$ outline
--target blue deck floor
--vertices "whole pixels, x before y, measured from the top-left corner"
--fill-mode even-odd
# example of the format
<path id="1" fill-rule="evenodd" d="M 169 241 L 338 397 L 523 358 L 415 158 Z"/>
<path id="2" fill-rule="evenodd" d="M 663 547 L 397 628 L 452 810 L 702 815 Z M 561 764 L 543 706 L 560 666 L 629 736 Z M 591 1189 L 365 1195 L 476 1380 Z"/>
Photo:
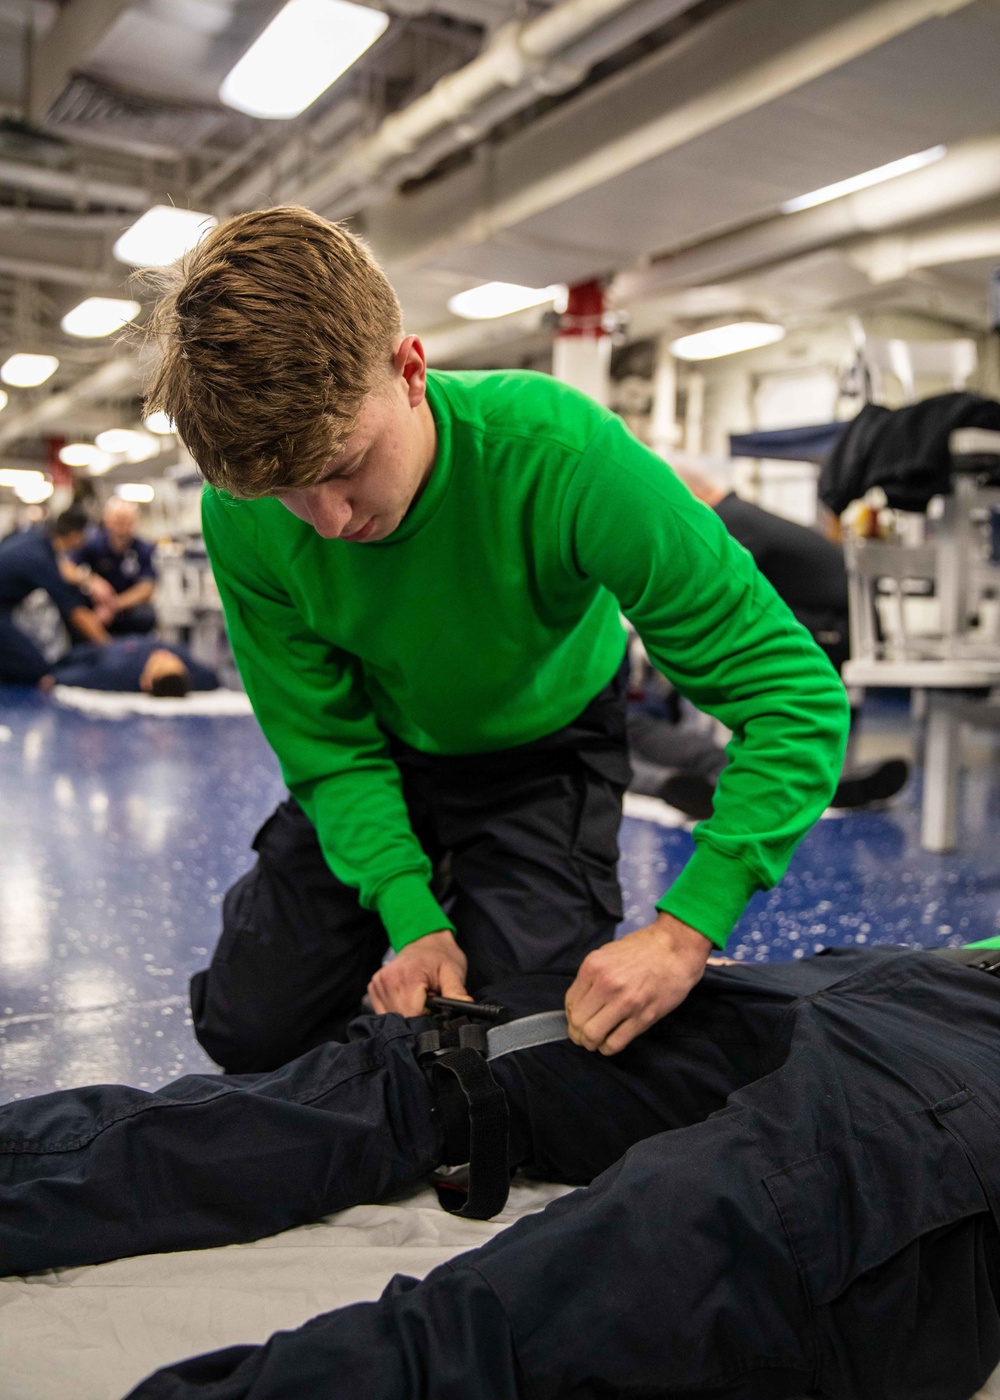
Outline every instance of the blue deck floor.
<path id="1" fill-rule="evenodd" d="M 253 718 L 92 720 L 35 694 L 5 691 L 0 703 L 0 1102 L 72 1084 L 112 1080 L 149 1088 L 211 1063 L 192 1038 L 185 994 L 190 973 L 205 964 L 218 933 L 222 894 L 251 863 L 250 838 L 284 792 L 275 762 Z M 834 944 L 893 942 L 932 946 L 987 936 L 1000 930 L 1000 775 L 994 750 L 986 750 L 962 777 L 962 849 L 953 856 L 931 856 L 918 848 L 919 776 L 889 810 L 822 820 L 806 838 L 779 888 L 756 897 L 729 945 L 737 959 L 791 958 Z M 647 923 L 655 900 L 686 859 L 692 845 L 689 833 L 627 818 L 621 832 L 627 929 Z M 890 709 L 873 723 L 889 730 L 901 717 Z"/>

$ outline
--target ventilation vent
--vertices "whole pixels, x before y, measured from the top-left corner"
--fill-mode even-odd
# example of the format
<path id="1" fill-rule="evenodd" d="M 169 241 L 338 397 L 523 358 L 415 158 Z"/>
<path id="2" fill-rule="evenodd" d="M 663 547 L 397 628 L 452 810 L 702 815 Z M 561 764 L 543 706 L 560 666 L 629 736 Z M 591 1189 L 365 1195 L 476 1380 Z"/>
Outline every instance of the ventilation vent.
<path id="1" fill-rule="evenodd" d="M 227 119 L 222 112 L 202 108 L 169 104 L 118 91 L 110 86 L 82 76 L 75 76 L 55 101 L 46 118 L 46 127 L 66 137 L 154 158 L 171 158 L 182 152 L 192 150 L 206 140 Z"/>

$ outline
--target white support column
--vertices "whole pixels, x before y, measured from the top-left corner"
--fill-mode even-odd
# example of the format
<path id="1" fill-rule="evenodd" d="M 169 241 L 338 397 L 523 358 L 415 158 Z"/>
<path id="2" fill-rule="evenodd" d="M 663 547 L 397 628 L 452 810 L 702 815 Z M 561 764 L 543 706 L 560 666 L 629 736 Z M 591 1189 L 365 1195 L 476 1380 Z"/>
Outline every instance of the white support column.
<path id="1" fill-rule="evenodd" d="M 610 399 L 610 375 L 611 339 L 604 327 L 604 299 L 602 285 L 596 281 L 569 288 L 567 308 L 561 319 L 560 330 L 553 347 L 553 377 L 584 392 L 606 407 Z"/>
<path id="2" fill-rule="evenodd" d="M 699 371 L 692 371 L 687 375 L 686 386 L 687 391 L 684 430 L 684 446 L 689 453 L 698 454 L 703 451 L 704 429 L 704 400 L 705 382 L 703 374 Z"/>
<path id="3" fill-rule="evenodd" d="M 659 339 L 653 385 L 653 398 L 650 429 L 650 444 L 655 452 L 668 460 L 672 450 L 678 443 L 680 434 L 677 419 L 677 361 L 668 348 L 672 337 L 664 336 Z"/>
<path id="4" fill-rule="evenodd" d="M 960 754 L 961 722 L 951 696 L 948 692 L 930 692 L 928 696 L 924 762 L 924 784 L 921 827 L 921 845 L 926 851 L 944 852 L 954 850 L 957 844 L 957 795 Z"/>

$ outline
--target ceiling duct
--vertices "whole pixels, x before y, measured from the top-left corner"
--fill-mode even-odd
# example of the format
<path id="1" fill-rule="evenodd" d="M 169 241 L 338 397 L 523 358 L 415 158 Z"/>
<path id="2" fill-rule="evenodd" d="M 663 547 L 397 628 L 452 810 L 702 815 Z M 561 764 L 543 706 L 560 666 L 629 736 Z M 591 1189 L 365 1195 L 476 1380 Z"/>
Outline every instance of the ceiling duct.
<path id="1" fill-rule="evenodd" d="M 534 20 L 502 26 L 475 60 L 440 79 L 430 90 L 401 111 L 385 119 L 374 134 L 356 143 L 322 175 L 307 183 L 297 194 L 304 204 L 344 214 L 384 196 L 388 186 L 428 168 L 450 151 L 481 137 L 493 125 L 535 102 L 540 95 L 564 91 L 582 82 L 591 66 L 631 41 L 694 6 L 697 0 L 648 0 L 634 7 L 629 0 L 565 0 Z"/>
<path id="2" fill-rule="evenodd" d="M 52 105 L 47 118 L 47 126 L 67 139 L 129 152 L 154 159 L 172 160 L 182 153 L 194 151 L 228 119 L 228 115 L 217 110 L 148 99 L 118 90 L 109 84 L 81 75 L 74 76 Z"/>

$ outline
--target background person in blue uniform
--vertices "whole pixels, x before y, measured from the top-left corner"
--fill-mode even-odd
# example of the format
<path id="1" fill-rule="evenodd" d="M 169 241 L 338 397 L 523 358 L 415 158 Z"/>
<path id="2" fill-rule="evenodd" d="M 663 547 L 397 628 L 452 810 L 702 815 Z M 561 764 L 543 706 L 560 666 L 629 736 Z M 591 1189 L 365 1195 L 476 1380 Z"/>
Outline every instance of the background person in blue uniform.
<path id="1" fill-rule="evenodd" d="M 37 646 L 13 621 L 12 612 L 32 592 L 41 588 L 49 595 L 67 624 L 97 647 L 107 644 L 108 633 L 80 590 L 65 579 L 60 571 L 59 559 L 82 544 L 87 521 L 82 512 L 70 508 L 48 524 L 10 536 L 0 544 L 0 683 L 35 686 L 47 682 L 50 666 Z"/>
<path id="2" fill-rule="evenodd" d="M 119 692 L 143 692 L 161 697 L 186 695 L 190 690 L 203 691 L 218 689 L 220 680 L 213 669 L 195 660 L 184 647 L 145 637 L 128 637 L 111 640 L 107 646 L 78 645 L 50 668 L 56 684 Z"/>
<path id="3" fill-rule="evenodd" d="M 109 584 L 114 592 L 102 596 L 96 607 L 97 614 L 112 635 L 146 634 L 156 626 L 156 615 L 152 603 L 157 578 L 151 545 L 136 535 L 138 512 L 134 504 L 113 496 L 105 505 L 100 525 L 91 530 L 73 555 L 75 561 Z"/>

